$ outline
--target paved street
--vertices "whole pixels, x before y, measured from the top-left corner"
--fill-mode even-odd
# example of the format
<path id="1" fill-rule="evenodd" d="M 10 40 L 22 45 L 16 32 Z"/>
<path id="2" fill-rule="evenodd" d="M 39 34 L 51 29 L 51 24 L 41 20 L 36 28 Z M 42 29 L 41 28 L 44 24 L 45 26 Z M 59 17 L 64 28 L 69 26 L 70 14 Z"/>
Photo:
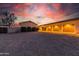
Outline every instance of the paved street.
<path id="1" fill-rule="evenodd" d="M 20 56 L 72 56 L 70 55 L 76 56 L 74 55 L 78 56 L 77 55 L 79 56 L 79 38 L 77 37 L 73 37 L 65 35 L 61 35 L 57 34 L 46 33 L 32 32 L 28 32 L 24 33 L 19 33 L 5 34 L 0 34 L 0 55 L 8 55 L 17 56 L 15 55 Z"/>

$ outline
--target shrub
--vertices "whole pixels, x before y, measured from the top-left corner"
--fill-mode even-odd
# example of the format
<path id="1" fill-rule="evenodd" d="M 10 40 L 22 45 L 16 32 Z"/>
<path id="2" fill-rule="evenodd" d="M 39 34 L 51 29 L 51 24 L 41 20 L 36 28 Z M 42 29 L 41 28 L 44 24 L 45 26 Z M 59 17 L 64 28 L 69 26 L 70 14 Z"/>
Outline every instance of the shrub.
<path id="1" fill-rule="evenodd" d="M 26 32 L 26 27 L 21 27 L 21 32 Z"/>
<path id="2" fill-rule="evenodd" d="M 8 31 L 7 26 L 6 28 L 2 27 L 0 27 L 0 33 L 7 33 Z"/>
<path id="3" fill-rule="evenodd" d="M 28 27 L 26 28 L 27 32 L 33 31 L 32 30 L 32 28 L 30 27 Z"/>
<path id="4" fill-rule="evenodd" d="M 32 27 L 32 31 L 38 31 L 38 28 L 34 27 Z"/>

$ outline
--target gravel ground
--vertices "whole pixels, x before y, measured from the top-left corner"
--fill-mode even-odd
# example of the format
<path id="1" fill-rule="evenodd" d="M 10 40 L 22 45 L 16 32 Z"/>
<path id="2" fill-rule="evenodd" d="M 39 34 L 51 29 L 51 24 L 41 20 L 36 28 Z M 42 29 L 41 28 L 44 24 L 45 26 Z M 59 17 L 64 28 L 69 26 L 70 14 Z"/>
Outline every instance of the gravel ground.
<path id="1" fill-rule="evenodd" d="M 79 38 L 77 37 L 73 37 L 65 35 L 54 34 L 48 33 L 43 33 L 39 32 L 41 33 L 37 32 L 27 32 L 25 33 L 20 33 L 6 34 L 0 34 L 0 55 L 7 56 L 79 56 Z"/>

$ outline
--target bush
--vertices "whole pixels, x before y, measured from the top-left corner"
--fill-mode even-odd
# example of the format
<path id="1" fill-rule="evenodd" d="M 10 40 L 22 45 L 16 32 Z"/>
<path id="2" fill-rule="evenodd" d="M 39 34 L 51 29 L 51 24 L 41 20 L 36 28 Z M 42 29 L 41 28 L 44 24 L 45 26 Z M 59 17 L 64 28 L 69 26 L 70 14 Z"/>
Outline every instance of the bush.
<path id="1" fill-rule="evenodd" d="M 30 28 L 32 27 L 21 27 L 21 32 L 27 32 L 38 31 L 38 28 L 34 27 Z"/>
<path id="2" fill-rule="evenodd" d="M 38 31 L 38 28 L 34 27 L 33 26 L 32 31 Z"/>
<path id="3" fill-rule="evenodd" d="M 7 33 L 8 31 L 8 29 L 3 27 L 0 27 L 0 33 Z"/>
<path id="4" fill-rule="evenodd" d="M 21 32 L 26 32 L 26 27 L 21 27 Z"/>
<path id="5" fill-rule="evenodd" d="M 27 32 L 31 32 L 32 30 L 32 28 L 30 27 L 28 27 L 26 28 Z"/>

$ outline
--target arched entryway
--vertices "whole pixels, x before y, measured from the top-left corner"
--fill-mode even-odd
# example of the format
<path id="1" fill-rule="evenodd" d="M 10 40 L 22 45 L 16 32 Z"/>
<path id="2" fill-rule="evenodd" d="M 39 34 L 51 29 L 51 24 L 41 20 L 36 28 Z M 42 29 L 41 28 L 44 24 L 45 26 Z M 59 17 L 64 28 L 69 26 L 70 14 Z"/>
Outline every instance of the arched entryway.
<path id="1" fill-rule="evenodd" d="M 61 26 L 57 25 L 54 25 L 53 27 L 53 31 L 57 32 L 61 32 L 61 28 L 62 30 Z"/>
<path id="2" fill-rule="evenodd" d="M 53 30 L 53 26 L 49 26 L 51 25 L 47 26 L 46 31 L 48 32 L 52 32 Z"/>
<path id="3" fill-rule="evenodd" d="M 65 32 L 74 33 L 75 31 L 75 25 L 73 24 L 64 24 L 63 27 L 63 32 Z"/>

